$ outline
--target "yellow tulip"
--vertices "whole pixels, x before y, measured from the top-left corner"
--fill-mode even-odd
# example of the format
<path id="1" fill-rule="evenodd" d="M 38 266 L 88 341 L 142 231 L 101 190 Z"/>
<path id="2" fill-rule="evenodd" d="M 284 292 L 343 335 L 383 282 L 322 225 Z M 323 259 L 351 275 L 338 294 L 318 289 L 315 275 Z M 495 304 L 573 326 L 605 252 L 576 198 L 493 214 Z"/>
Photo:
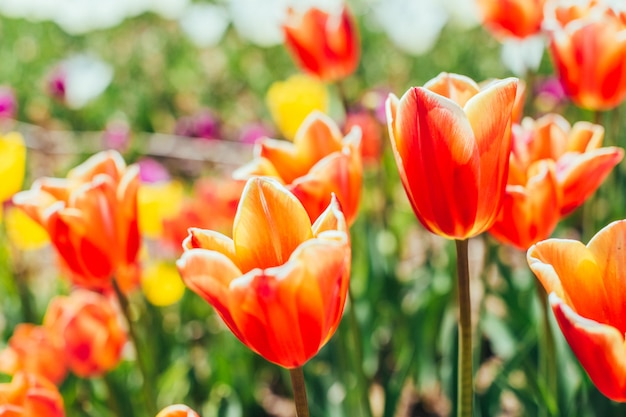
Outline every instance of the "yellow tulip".
<path id="1" fill-rule="evenodd" d="M 139 189 L 138 195 L 139 227 L 142 234 L 147 237 L 156 238 L 160 237 L 163 232 L 163 219 L 172 218 L 178 213 L 181 207 L 184 194 L 183 185 L 178 181 L 166 181 L 168 182 L 150 183 L 142 183 Z"/>
<path id="2" fill-rule="evenodd" d="M 275 123 L 287 140 L 293 140 L 299 127 L 307 116 L 314 110 L 318 110 L 324 113 L 328 112 L 329 101 L 328 92 L 324 83 L 313 77 L 302 74 L 298 74 L 288 78 L 287 80 L 273 83 L 270 87 L 267 93 L 266 100 L 270 113 Z"/>
<path id="3" fill-rule="evenodd" d="M 43 227 L 29 216 L 21 209 L 13 206 L 12 206 L 6 209 L 5 218 L 6 234 L 15 247 L 21 250 L 33 250 L 38 249 L 48 244 L 50 240 L 48 233 Z"/>
<path id="4" fill-rule="evenodd" d="M 0 203 L 9 199 L 16 193 L 21 190 L 24 179 L 26 159 L 26 148 L 22 136 L 16 132 L 11 132 L 3 136 L 0 134 Z"/>
<path id="5" fill-rule="evenodd" d="M 149 264 L 144 269 L 142 275 L 142 286 L 145 297 L 152 304 L 156 306 L 167 306 L 178 302 L 184 294 L 185 287 L 175 265 L 164 261 L 158 261 Z"/>

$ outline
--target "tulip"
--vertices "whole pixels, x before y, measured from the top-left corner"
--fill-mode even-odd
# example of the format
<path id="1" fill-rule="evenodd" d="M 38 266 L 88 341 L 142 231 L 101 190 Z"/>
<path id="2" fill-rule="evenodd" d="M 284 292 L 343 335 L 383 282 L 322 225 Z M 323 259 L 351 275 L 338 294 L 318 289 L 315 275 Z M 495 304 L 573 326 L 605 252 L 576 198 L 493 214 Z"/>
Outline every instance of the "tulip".
<path id="1" fill-rule="evenodd" d="M 279 179 L 302 202 L 312 222 L 324 212 L 331 199 L 331 193 L 335 194 L 341 204 L 348 224 L 353 224 L 358 213 L 362 182 L 362 163 L 360 151 L 360 129 L 352 129 L 348 135 L 344 137 L 335 122 L 323 113 L 313 111 L 299 128 L 293 143 L 271 139 L 263 139 L 257 142 L 255 149 L 255 160 L 234 172 L 234 177 L 238 179 L 246 179 L 252 176 L 269 176 Z"/>
<path id="2" fill-rule="evenodd" d="M 66 179 L 43 178 L 36 181 L 30 190 L 18 193 L 14 197 L 13 202 L 46 229 L 57 252 L 68 270 L 75 284 L 95 289 L 109 289 L 116 273 L 122 275 L 136 264 L 140 243 L 137 215 L 138 167 L 126 166 L 120 154 L 115 151 L 106 151 L 95 155 L 69 172 Z"/>
<path id="3" fill-rule="evenodd" d="M 143 236 L 153 238 L 160 238 L 163 234 L 163 220 L 175 217 L 178 213 L 182 205 L 183 197 L 183 183 L 173 180 L 153 183 L 142 183 L 139 188 L 138 193 L 138 210 L 139 228 Z"/>
<path id="4" fill-rule="evenodd" d="M 510 37 L 525 38 L 536 34 L 540 32 L 543 20 L 545 0 L 478 0 L 477 3 L 482 14 L 484 26 L 497 37 L 501 38 L 506 37 Z"/>
<path id="5" fill-rule="evenodd" d="M 14 91 L 11 87 L 5 86 L 0 86 L 0 121 L 8 119 L 13 119 L 16 117 L 17 109 L 17 101 L 16 96 Z"/>
<path id="6" fill-rule="evenodd" d="M 615 165 L 622 160 L 624 152 L 620 147 L 601 147 L 604 136 L 604 130 L 602 126 L 586 122 L 578 122 L 571 126 L 561 115 L 549 114 L 535 120 L 526 117 L 521 126 L 513 126 L 513 146 L 508 184 L 525 184 L 527 180 L 527 171 L 532 164 L 542 159 L 550 159 L 556 162 L 556 178 L 563 195 L 560 207 L 560 213 L 562 217 L 575 210 L 599 187 Z"/>
<path id="7" fill-rule="evenodd" d="M 509 163 L 511 114 L 516 94 L 517 79 L 507 79 L 492 82 L 481 88 L 473 81 L 465 76 L 443 73 L 422 87 L 411 88 L 400 100 L 392 93 L 387 100 L 387 118 L 392 147 L 402 182 L 417 217 L 428 230 L 443 237 L 461 240 L 474 236 L 488 229 L 494 223 L 502 205 Z"/>
<path id="8" fill-rule="evenodd" d="M 286 22 L 283 27 L 286 45 L 301 69 L 317 76 L 324 81 L 335 81 L 351 75 L 357 68 L 360 56 L 358 27 L 345 4 L 339 12 L 332 14 L 314 7 L 308 9 L 304 14 L 300 14 L 291 9 L 288 14 Z"/>
<path id="9" fill-rule="evenodd" d="M 25 174 L 26 156 L 26 149 L 23 138 L 19 133 L 12 132 L 1 136 L 0 137 L 0 203 L 9 199 L 16 193 L 21 190 Z"/>
<path id="10" fill-rule="evenodd" d="M 279 129 L 287 139 L 292 140 L 300 126 L 308 115 L 312 112 L 316 110 L 326 113 L 328 109 L 329 103 L 328 92 L 324 84 L 312 77 L 302 74 L 290 76 L 287 80 L 275 82 L 271 85 L 267 93 L 266 100 L 272 118 Z"/>
<path id="11" fill-rule="evenodd" d="M 571 348 L 592 381 L 603 394 L 614 401 L 626 401 L 626 357 L 624 349 L 626 326 L 626 303 L 624 297 L 624 282 L 626 282 L 626 261 L 623 253 L 626 236 L 626 220 L 619 220 L 610 224 L 596 234 L 586 246 L 579 241 L 560 239 L 550 239 L 539 243 L 529 249 L 527 257 L 530 267 L 549 294 L 549 301 L 557 322 Z"/>
<path id="12" fill-rule="evenodd" d="M 535 243 L 548 238 L 556 227 L 561 217 L 559 210 L 561 205 L 562 193 L 557 181 L 554 163 L 549 160 L 542 160 L 536 162 L 529 170 L 528 180 L 524 185 L 514 184 L 507 184 L 502 208 L 500 214 L 493 225 L 489 230 L 490 234 L 500 241 L 512 245 L 521 250 L 526 250 Z"/>
<path id="13" fill-rule="evenodd" d="M 6 207 L 5 220 L 6 233 L 9 240 L 16 248 L 23 251 L 40 249 L 50 243 L 50 239 L 46 230 L 42 228 L 40 224 L 36 222 L 22 210 L 10 204 Z"/>
<path id="14" fill-rule="evenodd" d="M 336 331 L 343 311 L 349 283 L 351 252 L 347 225 L 338 201 L 334 196 L 324 213 L 312 224 L 303 206 L 293 194 L 275 179 L 256 177 L 248 180 L 244 189 L 233 225 L 233 239 L 213 231 L 191 228 L 183 244 L 185 251 L 176 264 L 186 285 L 212 305 L 228 327 L 241 342 L 269 361 L 289 369 L 299 368 L 319 351 Z"/>
<path id="15" fill-rule="evenodd" d="M 552 59 L 566 92 L 576 105 L 593 110 L 607 110 L 618 106 L 626 97 L 626 11 L 620 11 L 601 1 L 590 0 L 586 2 L 555 2 L 554 7 L 546 9 L 546 24 L 550 38 L 550 50 Z"/>
<path id="16" fill-rule="evenodd" d="M 0 371 L 12 375 L 20 371 L 40 375 L 55 384 L 61 384 L 67 373 L 67 366 L 64 355 L 63 340 L 47 328 L 28 323 L 21 323 L 16 326 L 6 348 L 0 354 Z"/>
<path id="17" fill-rule="evenodd" d="M 155 417 L 200 417 L 197 413 L 186 405 L 176 404 L 178 405 L 171 405 L 161 410 Z"/>
<path id="18" fill-rule="evenodd" d="M 12 381 L 0 384 L 0 417 L 33 417 L 37 416 L 56 417 L 64 417 L 65 413 L 63 399 L 55 385 L 41 376 L 36 374 L 31 374 L 19 372 L 13 376 Z"/>
<path id="19" fill-rule="evenodd" d="M 177 302 L 183 297 L 184 293 L 185 287 L 175 266 L 165 261 L 154 261 L 144 268 L 141 279 L 142 288 L 146 298 L 151 304 L 158 306 L 166 306 L 171 305 Z"/>
<path id="20" fill-rule="evenodd" d="M 97 293 L 82 289 L 74 290 L 69 296 L 58 296 L 52 299 L 45 314 L 43 326 L 64 339 L 65 356 L 69 368 L 73 373 L 81 377 L 90 377 L 99 376 L 115 368 L 120 361 L 123 348 L 126 343 L 126 333 L 118 319 L 118 312 L 106 297 Z"/>

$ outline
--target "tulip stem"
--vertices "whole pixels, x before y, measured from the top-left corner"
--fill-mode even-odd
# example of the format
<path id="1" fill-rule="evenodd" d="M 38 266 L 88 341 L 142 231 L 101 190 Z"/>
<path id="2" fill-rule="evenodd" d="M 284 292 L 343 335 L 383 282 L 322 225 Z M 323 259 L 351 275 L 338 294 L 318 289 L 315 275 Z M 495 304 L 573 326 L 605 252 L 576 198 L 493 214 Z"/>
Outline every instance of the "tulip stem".
<path id="1" fill-rule="evenodd" d="M 536 289 L 541 306 L 543 326 L 543 345 L 540 354 L 540 365 L 545 376 L 548 393 L 551 397 L 552 402 L 557 401 L 557 388 L 558 390 L 557 377 L 555 343 L 550 323 L 547 294 L 539 281 L 535 280 Z"/>
<path id="2" fill-rule="evenodd" d="M 458 375 L 457 398 L 457 417 L 471 417 L 473 412 L 473 382 L 471 308 L 470 287 L 468 252 L 468 239 L 463 240 L 456 240 L 458 289 L 459 317 Z"/>
<path id="3" fill-rule="evenodd" d="M 139 339 L 136 328 L 131 316 L 129 302 L 125 294 L 121 291 L 115 278 L 112 281 L 114 290 L 121 307 L 122 312 L 126 320 L 128 327 L 128 331 L 131 341 L 135 348 L 137 365 L 143 379 L 142 384 L 143 395 L 147 413 L 151 416 L 156 414 L 157 410 L 153 386 L 153 381 L 151 377 L 148 373 L 148 368 L 139 346 Z"/>
<path id="4" fill-rule="evenodd" d="M 304 376 L 303 372 L 302 367 L 298 367 L 289 370 L 293 389 L 297 417 L 309 417 L 309 413 Z"/>

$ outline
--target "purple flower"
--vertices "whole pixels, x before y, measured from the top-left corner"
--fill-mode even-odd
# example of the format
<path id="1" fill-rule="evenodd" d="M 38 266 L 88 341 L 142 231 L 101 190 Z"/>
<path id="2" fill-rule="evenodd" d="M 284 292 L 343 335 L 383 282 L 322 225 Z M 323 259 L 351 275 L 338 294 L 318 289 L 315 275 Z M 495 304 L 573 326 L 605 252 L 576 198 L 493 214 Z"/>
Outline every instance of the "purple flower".
<path id="1" fill-rule="evenodd" d="M 13 89 L 7 86 L 0 86 L 0 120 L 7 119 L 14 119 L 17 111 L 17 101 Z"/>
<path id="2" fill-rule="evenodd" d="M 151 158 L 146 157 L 141 159 L 137 162 L 140 170 L 139 175 L 141 181 L 147 183 L 154 183 L 159 182 L 166 181 L 170 179 L 170 175 L 166 168 L 159 162 Z"/>

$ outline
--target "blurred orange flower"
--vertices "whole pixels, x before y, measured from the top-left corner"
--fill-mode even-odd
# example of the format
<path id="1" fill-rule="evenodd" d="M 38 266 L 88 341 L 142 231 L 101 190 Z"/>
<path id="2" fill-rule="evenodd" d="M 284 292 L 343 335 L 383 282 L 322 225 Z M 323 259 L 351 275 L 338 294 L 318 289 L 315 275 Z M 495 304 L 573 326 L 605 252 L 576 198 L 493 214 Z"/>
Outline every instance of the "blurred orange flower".
<path id="1" fill-rule="evenodd" d="M 65 357 L 72 372 L 81 377 L 92 377 L 101 375 L 115 368 L 120 360 L 123 348 L 126 342 L 126 333 L 118 319 L 118 312 L 106 297 L 97 293 L 82 289 L 74 290 L 69 296 L 57 296 L 50 303 L 44 318 L 44 326 L 64 340 L 65 352 Z"/>
<path id="2" fill-rule="evenodd" d="M 444 237 L 454 239 L 466 239 L 487 230 L 494 223 L 502 205 L 508 171 L 511 135 L 510 130 L 513 105 L 516 97 L 517 79 L 497 80 L 480 87 L 471 79 L 461 75 L 443 73 L 422 87 L 414 87 L 407 91 L 400 100 L 392 93 L 387 100 L 387 120 L 392 147 L 402 182 L 417 217 L 427 230 Z"/>
<path id="3" fill-rule="evenodd" d="M 540 32 L 542 25 L 546 0 L 477 0 L 477 4 L 482 15 L 484 26 L 495 36 L 499 38 L 509 37 L 524 38 L 534 35 Z"/>
<path id="4" fill-rule="evenodd" d="M 349 225 L 354 222 L 358 213 L 362 183 L 362 163 L 360 147 L 361 137 L 360 129 L 353 129 L 345 138 L 335 122 L 323 113 L 313 112 L 305 120 L 299 128 L 293 143 L 274 139 L 263 139 L 257 142 L 255 149 L 255 159 L 234 173 L 236 179 L 246 179 L 252 176 L 269 176 L 278 179 L 302 202 L 312 222 L 322 214 L 330 202 L 332 192 L 339 199 Z"/>
<path id="5" fill-rule="evenodd" d="M 551 3 L 552 7 L 546 7 L 546 25 L 550 38 L 550 48 L 551 56 L 565 90 L 569 97 L 579 106 L 593 110 L 605 110 L 617 107 L 626 97 L 626 24 L 626 11 L 614 8 L 605 1 L 590 0 L 581 2 L 564 1 Z"/>
<path id="6" fill-rule="evenodd" d="M 601 184 L 614 166 L 622 160 L 624 151 L 617 147 L 601 147 L 604 136 L 604 130 L 602 126 L 586 122 L 578 122 L 571 126 L 568 121 L 558 114 L 548 114 L 536 120 L 525 118 L 521 125 L 515 125 L 513 129 L 513 141 L 508 184 L 521 185 L 527 184 L 529 169 L 536 161 L 547 158 L 556 162 L 556 178 L 563 194 L 560 210 L 562 216 L 570 213 L 582 204 Z"/>
<path id="7" fill-rule="evenodd" d="M 176 404 L 178 405 L 171 405 L 161 410 L 155 417 L 200 417 L 197 413 L 186 405 Z"/>
<path id="8" fill-rule="evenodd" d="M 72 272 L 71 277 L 75 284 L 95 289 L 102 289 L 110 287 L 112 279 L 120 269 L 126 269 L 136 263 L 140 245 L 137 215 L 138 168 L 134 165 L 127 168 L 120 154 L 115 151 L 107 151 L 96 154 L 69 172 L 66 179 L 44 178 L 37 180 L 29 191 L 24 191 L 15 195 L 12 201 L 48 231 L 53 245 L 67 267 Z"/>
<path id="9" fill-rule="evenodd" d="M 357 68 L 360 56 L 359 35 L 356 23 L 345 4 L 339 12 L 332 14 L 314 7 L 310 8 L 303 14 L 290 9 L 287 20 L 283 26 L 286 46 L 290 51 L 299 66 L 304 70 L 317 76 L 326 81 L 335 81 L 351 75 Z"/>
<path id="10" fill-rule="evenodd" d="M 11 382 L 0 384 L 0 417 L 64 417 L 65 413 L 63 399 L 55 385 L 40 375 L 18 372 L 13 377 Z"/>
<path id="11" fill-rule="evenodd" d="M 244 189 L 233 226 L 233 239 L 213 231 L 192 228 L 184 243 L 185 251 L 176 264 L 186 285 L 212 305 L 236 337 L 251 349 L 270 361 L 286 368 L 300 367 L 318 352 L 327 342 L 337 329 L 342 315 L 349 283 L 351 252 L 347 225 L 336 197 L 332 199 L 326 210 L 312 225 L 304 208 L 295 196 L 274 179 L 257 177 L 249 180 Z"/>
<path id="12" fill-rule="evenodd" d="M 610 224 L 596 234 L 586 246 L 578 241 L 559 239 L 550 239 L 539 243 L 529 249 L 527 257 L 530 267 L 550 295 L 549 300 L 559 326 L 574 353 L 593 382 L 602 393 L 614 401 L 626 401 L 626 356 L 625 352 L 626 314 L 626 293 L 623 286 L 626 281 L 626 260 L 624 256 L 624 243 L 626 239 L 626 220 L 619 220 Z"/>
<path id="13" fill-rule="evenodd" d="M 57 385 L 63 381 L 67 373 L 67 367 L 62 338 L 45 327 L 27 323 L 21 323 L 16 326 L 6 348 L 0 352 L 0 372 L 13 375 L 20 371 L 40 375 Z"/>

